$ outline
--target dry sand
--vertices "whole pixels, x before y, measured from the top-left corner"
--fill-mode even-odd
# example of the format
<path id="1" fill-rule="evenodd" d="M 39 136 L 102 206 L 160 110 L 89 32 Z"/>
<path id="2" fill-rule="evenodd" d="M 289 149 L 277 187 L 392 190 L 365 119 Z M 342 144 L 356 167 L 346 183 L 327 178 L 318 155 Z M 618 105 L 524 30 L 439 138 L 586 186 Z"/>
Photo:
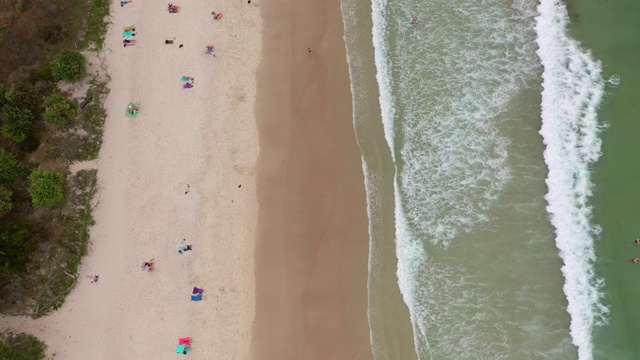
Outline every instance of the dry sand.
<path id="1" fill-rule="evenodd" d="M 108 113 L 103 145 L 98 161 L 99 191 L 95 212 L 96 226 L 92 229 L 90 254 L 82 264 L 81 274 L 99 273 L 99 283 L 93 284 L 83 277 L 60 311 L 41 319 L 4 318 L 1 326 L 32 333 L 44 340 L 58 359 L 174 359 L 178 336 L 192 336 L 191 359 L 241 359 L 247 357 L 255 304 L 253 259 L 258 207 L 255 182 L 258 138 L 254 114 L 256 71 L 260 59 L 262 22 L 257 1 L 221 2 L 215 6 L 209 1 L 174 2 L 181 8 L 178 14 L 168 14 L 165 2 L 135 0 L 123 7 L 114 1 L 112 27 L 107 37 L 106 63 L 112 80 L 106 105 Z M 137 27 L 136 46 L 123 48 L 121 35 L 122 27 L 133 24 Z M 125 107 L 129 101 L 141 102 L 141 115 L 135 119 L 125 118 Z M 204 302 L 190 302 L 192 286 L 205 288 Z M 180 78 L 184 75 L 195 77 L 195 88 L 182 90 Z M 155 270 L 150 273 L 140 271 L 140 263 L 155 257 Z M 176 250 L 184 238 L 194 249 L 181 256 Z M 217 58 L 203 54 L 207 44 L 216 46 Z M 213 21 L 210 14 L 213 10 L 224 13 L 221 20 Z M 173 45 L 165 45 L 164 40 L 176 37 Z M 191 192 L 184 194 L 188 183 Z"/>
<path id="2" fill-rule="evenodd" d="M 367 277 L 368 243 L 367 220 L 363 172 L 353 127 L 350 89 L 339 0 L 280 0 L 263 2 L 264 34 L 263 59 L 258 74 L 258 124 L 260 136 L 260 147 L 258 192 L 260 204 L 256 265 L 256 318 L 252 343 L 251 360 L 309 360 L 342 359 L 359 360 L 372 359 L 367 318 Z"/>

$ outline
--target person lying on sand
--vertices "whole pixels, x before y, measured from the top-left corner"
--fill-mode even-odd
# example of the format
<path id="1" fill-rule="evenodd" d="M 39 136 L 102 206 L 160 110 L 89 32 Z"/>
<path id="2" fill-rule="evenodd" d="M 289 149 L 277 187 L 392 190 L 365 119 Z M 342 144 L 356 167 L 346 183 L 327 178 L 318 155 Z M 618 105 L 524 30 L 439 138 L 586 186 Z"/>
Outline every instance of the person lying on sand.
<path id="1" fill-rule="evenodd" d="M 185 251 L 189 251 L 192 250 L 192 245 L 184 245 L 178 248 L 178 252 L 179 254 L 183 254 Z"/>

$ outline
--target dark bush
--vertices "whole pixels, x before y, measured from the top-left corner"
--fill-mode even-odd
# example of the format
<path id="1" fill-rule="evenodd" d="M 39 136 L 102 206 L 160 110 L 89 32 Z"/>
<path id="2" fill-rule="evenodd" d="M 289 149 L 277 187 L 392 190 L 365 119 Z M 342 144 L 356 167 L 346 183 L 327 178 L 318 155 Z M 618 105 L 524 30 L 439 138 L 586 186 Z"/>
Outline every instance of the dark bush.
<path id="1" fill-rule="evenodd" d="M 18 161 L 14 155 L 8 152 L 4 149 L 0 147 L 0 181 L 4 182 L 10 185 L 14 182 L 16 178 L 24 174 L 24 166 Z"/>
<path id="2" fill-rule="evenodd" d="M 2 134 L 9 139 L 18 142 L 24 141 L 27 137 L 31 129 L 32 125 L 38 118 L 39 100 L 39 96 L 32 85 L 23 83 L 18 83 L 10 86 L 8 90 L 4 93 L 4 102 L 0 115 L 3 124 L 0 130 Z"/>
<path id="3" fill-rule="evenodd" d="M 76 82 L 86 76 L 86 60 L 82 54 L 76 51 L 68 50 L 63 50 L 55 56 L 51 64 L 51 68 L 54 78 L 71 82 Z"/>
<path id="4" fill-rule="evenodd" d="M 35 207 L 39 207 L 49 205 L 54 205 L 62 201 L 64 197 L 62 185 L 64 179 L 61 173 L 54 171 L 49 171 L 42 169 L 36 169 L 30 174 L 29 179 L 31 182 L 31 186 L 28 190 L 31 196 L 33 205 Z"/>
<path id="5" fill-rule="evenodd" d="M 67 124 L 77 116 L 78 106 L 76 101 L 68 98 L 59 92 L 55 92 L 44 99 L 45 111 L 43 117 L 45 121 L 55 127 L 60 128 Z"/>
<path id="6" fill-rule="evenodd" d="M 0 266 L 10 273 L 19 273 L 25 271 L 32 252 L 34 247 L 31 237 L 31 231 L 26 225 L 17 223 L 11 223 L 4 229 L 0 235 Z"/>
<path id="7" fill-rule="evenodd" d="M 5 187 L 1 185 L 0 186 L 0 217 L 3 217 L 9 213 L 13 209 L 13 205 L 12 200 L 13 192 Z"/>
<path id="8" fill-rule="evenodd" d="M 50 81 L 54 80 L 50 64 L 49 64 L 38 67 L 37 70 L 36 68 L 35 75 L 36 79 L 40 81 Z"/>
<path id="9" fill-rule="evenodd" d="M 21 142 L 26 139 L 32 126 L 32 122 L 24 119 L 29 119 L 32 117 L 28 110 L 11 109 L 10 111 L 4 112 L 6 124 L 4 124 L 0 130 L 3 136 L 15 142 Z"/>

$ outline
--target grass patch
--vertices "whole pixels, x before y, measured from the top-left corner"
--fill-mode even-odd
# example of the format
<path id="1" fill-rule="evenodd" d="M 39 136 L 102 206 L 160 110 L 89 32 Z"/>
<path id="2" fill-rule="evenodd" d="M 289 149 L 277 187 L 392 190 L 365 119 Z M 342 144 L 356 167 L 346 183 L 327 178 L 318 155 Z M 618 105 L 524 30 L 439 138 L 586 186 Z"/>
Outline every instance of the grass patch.
<path id="1" fill-rule="evenodd" d="M 96 191 L 97 177 L 97 170 L 82 170 L 72 177 L 70 186 L 74 191 L 68 195 L 67 203 L 60 213 L 58 219 L 64 230 L 58 244 L 60 250 L 55 258 L 48 259 L 50 263 L 46 267 L 51 269 L 47 275 L 48 279 L 43 283 L 40 277 L 38 286 L 40 290 L 35 302 L 36 307 L 32 317 L 39 317 L 59 308 L 63 304 L 66 297 L 76 284 L 78 270 L 82 260 L 87 251 L 87 247 L 89 240 L 89 228 L 95 223 L 91 214 L 91 201 Z"/>
<path id="2" fill-rule="evenodd" d="M 103 106 L 105 98 L 109 91 L 106 83 L 100 82 L 94 80 L 80 104 L 79 117 L 76 121 L 70 123 L 59 131 L 46 133 L 43 137 L 46 138 L 38 152 L 42 153 L 37 157 L 57 159 L 63 159 L 68 162 L 87 161 L 96 159 L 99 151 L 102 139 L 104 123 L 106 119 L 106 112 Z"/>
<path id="3" fill-rule="evenodd" d="M 105 37 L 108 27 L 108 21 L 106 20 L 110 13 L 110 0 L 93 0 L 90 5 L 87 23 L 87 28 L 83 44 L 83 48 L 91 48 L 98 51 L 103 50 Z"/>

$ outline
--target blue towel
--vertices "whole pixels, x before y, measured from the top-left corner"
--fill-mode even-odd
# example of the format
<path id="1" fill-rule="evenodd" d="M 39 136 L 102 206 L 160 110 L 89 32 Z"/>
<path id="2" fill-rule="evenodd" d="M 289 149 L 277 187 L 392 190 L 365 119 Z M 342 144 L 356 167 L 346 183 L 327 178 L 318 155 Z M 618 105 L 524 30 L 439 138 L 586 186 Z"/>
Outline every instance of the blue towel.
<path id="1" fill-rule="evenodd" d="M 199 294 L 195 295 L 191 295 L 191 301 L 201 301 L 202 299 L 202 294 Z"/>

